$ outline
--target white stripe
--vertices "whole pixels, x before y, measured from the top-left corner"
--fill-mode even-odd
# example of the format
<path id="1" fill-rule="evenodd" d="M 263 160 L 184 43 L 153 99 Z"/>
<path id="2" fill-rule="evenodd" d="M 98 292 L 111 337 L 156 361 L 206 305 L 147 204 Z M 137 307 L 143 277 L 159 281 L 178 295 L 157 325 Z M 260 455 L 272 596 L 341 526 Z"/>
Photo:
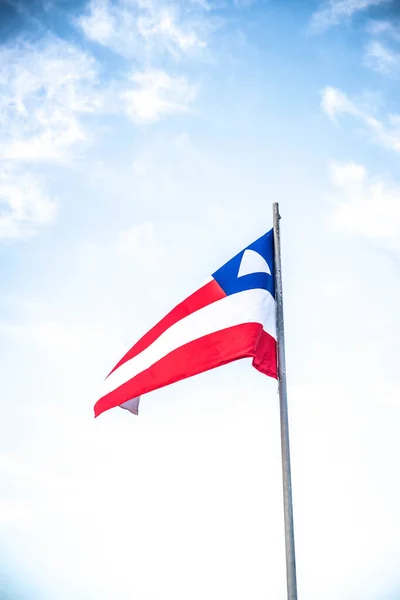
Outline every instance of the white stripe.
<path id="1" fill-rule="evenodd" d="M 116 389 L 137 375 L 174 350 L 196 339 L 223 329 L 246 323 L 261 323 L 265 331 L 276 339 L 276 315 L 275 301 L 270 292 L 260 289 L 252 289 L 228 296 L 205 307 L 191 314 L 174 324 L 162 334 L 150 346 L 115 370 L 105 381 L 102 396 Z"/>

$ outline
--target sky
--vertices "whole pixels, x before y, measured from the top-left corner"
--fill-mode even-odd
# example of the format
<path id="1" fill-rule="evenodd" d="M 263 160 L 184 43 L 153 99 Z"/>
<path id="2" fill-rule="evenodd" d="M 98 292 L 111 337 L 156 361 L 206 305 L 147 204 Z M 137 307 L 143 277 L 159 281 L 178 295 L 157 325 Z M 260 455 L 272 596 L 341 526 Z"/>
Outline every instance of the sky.
<path id="1" fill-rule="evenodd" d="M 272 226 L 272 202 L 280 203 L 293 493 L 299 598 L 317 600 L 400 600 L 400 484 L 398 474 L 400 411 L 400 340 L 400 5 L 397 0 L 88 0 L 0 0 L 0 455 L 0 600 L 182 600 L 219 599 L 284 600 L 286 595 L 277 383 L 254 370 L 246 359 L 143 396 L 138 418 L 117 408 L 93 419 L 93 407 L 105 376 L 135 341 L 225 262 Z"/>

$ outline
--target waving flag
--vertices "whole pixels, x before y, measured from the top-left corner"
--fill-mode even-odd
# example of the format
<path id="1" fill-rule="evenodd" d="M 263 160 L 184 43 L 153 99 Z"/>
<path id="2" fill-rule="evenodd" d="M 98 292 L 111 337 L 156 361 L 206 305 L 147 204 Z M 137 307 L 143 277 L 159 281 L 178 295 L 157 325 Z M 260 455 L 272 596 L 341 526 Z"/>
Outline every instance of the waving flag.
<path id="1" fill-rule="evenodd" d="M 104 393 L 95 406 L 95 417 L 113 407 L 120 406 L 137 414 L 140 396 L 151 391 L 241 358 L 251 357 L 253 366 L 268 376 L 277 378 L 276 337 L 276 311 L 274 295 L 274 256 L 273 229 L 239 253 L 213 274 L 210 280 L 177 306 L 135 344 L 117 364 L 105 380 Z"/>

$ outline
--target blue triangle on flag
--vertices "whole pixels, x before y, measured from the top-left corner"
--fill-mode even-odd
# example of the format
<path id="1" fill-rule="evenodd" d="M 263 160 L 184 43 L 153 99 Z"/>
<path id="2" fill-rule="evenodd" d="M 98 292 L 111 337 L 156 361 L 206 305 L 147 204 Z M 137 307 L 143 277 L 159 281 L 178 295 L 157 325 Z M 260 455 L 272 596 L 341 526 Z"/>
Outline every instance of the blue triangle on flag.
<path id="1" fill-rule="evenodd" d="M 235 256 L 219 269 L 212 276 L 217 282 L 226 294 L 229 295 L 243 291 L 258 288 L 267 290 L 275 297 L 274 282 L 274 251 L 273 230 L 269 231 Z M 246 250 L 250 250 L 256 253 L 254 257 L 249 256 L 244 269 L 246 274 L 242 275 L 240 273 L 242 262 Z M 251 259 L 253 261 L 255 272 L 251 272 Z M 267 266 L 271 273 L 267 273 Z"/>

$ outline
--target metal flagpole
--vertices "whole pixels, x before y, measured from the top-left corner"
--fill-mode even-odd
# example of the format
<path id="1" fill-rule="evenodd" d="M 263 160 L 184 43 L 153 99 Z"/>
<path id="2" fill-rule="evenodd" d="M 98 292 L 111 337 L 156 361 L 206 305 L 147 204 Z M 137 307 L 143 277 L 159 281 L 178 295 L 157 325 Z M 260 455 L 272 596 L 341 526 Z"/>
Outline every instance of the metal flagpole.
<path id="1" fill-rule="evenodd" d="M 285 540 L 286 554 L 287 594 L 288 600 L 297 600 L 297 587 L 293 515 L 291 473 L 290 460 L 289 430 L 287 396 L 285 350 L 283 306 L 282 274 L 281 261 L 280 229 L 279 224 L 280 217 L 278 203 L 273 203 L 274 242 L 275 290 L 277 318 L 277 335 L 278 371 L 280 410 L 281 438 L 282 467 L 283 487 Z"/>

